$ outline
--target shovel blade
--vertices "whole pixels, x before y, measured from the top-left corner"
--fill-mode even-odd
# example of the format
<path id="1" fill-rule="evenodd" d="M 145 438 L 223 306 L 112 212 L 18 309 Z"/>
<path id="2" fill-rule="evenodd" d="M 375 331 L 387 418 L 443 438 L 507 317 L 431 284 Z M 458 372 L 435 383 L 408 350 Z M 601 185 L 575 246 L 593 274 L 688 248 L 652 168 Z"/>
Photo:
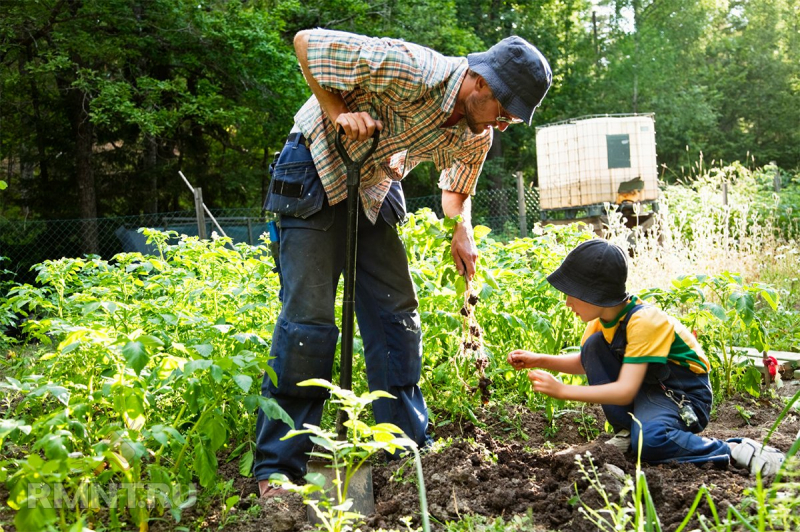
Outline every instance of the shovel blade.
<path id="1" fill-rule="evenodd" d="M 356 512 L 364 516 L 368 516 L 375 513 L 374 493 L 373 489 L 372 468 L 369 463 L 365 463 L 353 474 L 349 484 L 347 498 L 354 500 L 350 511 Z M 325 477 L 325 490 L 333 490 L 333 481 L 336 477 L 336 470 L 327 462 L 312 460 L 307 463 L 307 473 L 319 473 Z M 318 524 L 322 523 L 311 506 L 307 506 L 307 516 L 310 524 Z M 344 471 L 340 470 L 340 475 L 343 480 Z M 334 491 L 330 491 L 331 496 Z"/>

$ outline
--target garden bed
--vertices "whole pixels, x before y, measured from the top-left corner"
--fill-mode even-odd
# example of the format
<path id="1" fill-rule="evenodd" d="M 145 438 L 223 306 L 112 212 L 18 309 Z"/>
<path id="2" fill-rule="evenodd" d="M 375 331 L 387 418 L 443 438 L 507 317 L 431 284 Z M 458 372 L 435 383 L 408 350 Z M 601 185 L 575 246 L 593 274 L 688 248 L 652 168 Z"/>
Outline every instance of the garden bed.
<path id="1" fill-rule="evenodd" d="M 279 284 L 266 248 L 242 246 L 231 250 L 224 240 L 168 242 L 170 235 L 148 230 L 159 256 L 119 255 L 113 261 L 64 259 L 39 265 L 40 286 L 13 285 L 0 305 L 0 422 L 0 531 L 56 529 L 187 531 L 207 529 L 278 532 L 310 529 L 300 499 L 258 501 L 255 480 L 244 476 L 252 469 L 256 412 L 279 418 L 286 414 L 260 395 L 260 382 L 268 367 L 269 340 L 280 309 Z M 401 228 L 420 305 L 425 354 L 420 385 L 433 411 L 435 446 L 421 458 L 433 530 L 445 532 L 528 530 L 598 530 L 580 512 L 601 506 L 621 515 L 632 515 L 631 497 L 619 503 L 618 491 L 628 489 L 637 461 L 603 444 L 603 417 L 600 407 L 571 405 L 534 392 L 523 372 L 514 372 L 504 359 L 511 350 L 527 347 L 553 354 L 574 351 L 585 328 L 545 280 L 567 252 L 589 236 L 579 227 L 544 228 L 534 238 L 501 243 L 486 239 L 487 228 L 476 228 L 482 263 L 471 293 L 448 260 L 453 222 L 422 211 Z M 714 395 L 733 397 L 718 404 L 706 435 L 723 438 L 746 435 L 761 440 L 768 434 L 785 403 L 764 393 L 762 363 L 736 360 L 730 346 L 748 346 L 758 350 L 800 351 L 795 282 L 800 256 L 779 243 L 770 248 L 781 261 L 764 261 L 748 250 L 767 248 L 764 240 L 754 240 L 735 254 L 705 244 L 719 241 L 715 232 L 699 244 L 641 249 L 631 260 L 630 290 L 674 315 L 694 331 L 710 358 Z M 718 514 L 723 522 L 731 505 L 771 521 L 760 528 L 797 530 L 797 481 L 788 488 L 791 497 L 776 504 L 751 502 L 755 480 L 741 470 L 671 465 L 642 468 L 663 530 L 676 530 L 704 489 L 709 493 L 694 515 Z M 416 529 L 421 524 L 414 463 L 374 464 L 377 513 L 366 518 L 362 531 Z M 770 442 L 787 451 L 799 429 L 796 413 L 785 417 Z M 355 393 L 365 393 L 363 357 L 354 357 Z M 705 249 L 707 261 L 684 263 L 680 249 Z M 469 317 L 460 312 L 463 299 L 478 294 L 481 302 Z M 83 506 L 79 495 L 93 489 L 109 497 Z M 574 460 L 579 454 L 597 470 L 603 487 Z M 781 394 L 796 397 L 797 386 L 786 370 Z M 197 487 L 196 500 L 182 497 Z M 168 488 L 167 497 L 149 489 Z M 561 376 L 574 385 L 583 380 Z M 328 411 L 325 426 L 333 425 Z"/>
<path id="2" fill-rule="evenodd" d="M 589 452 L 601 482 L 612 502 L 617 502 L 625 478 L 619 474 L 635 475 L 636 458 L 604 443 L 610 435 L 604 434 L 588 443 L 582 434 L 585 418 L 593 415 L 602 424 L 604 417 L 598 406 L 561 417 L 558 430 L 551 440 L 544 437 L 548 422 L 541 412 L 531 412 L 519 406 L 499 412 L 490 407 L 476 412 L 482 427 L 469 420 L 441 425 L 435 433 L 438 445 L 422 459 L 432 530 L 445 530 L 444 523 L 469 519 L 489 524 L 501 516 L 507 523 L 491 530 L 594 531 L 597 527 L 585 519 L 579 510 L 583 503 L 595 509 L 605 507 L 602 497 L 576 465 L 575 456 Z M 747 471 L 731 466 L 725 469 L 687 464 L 642 466 L 664 531 L 675 530 L 687 515 L 701 486 L 707 486 L 718 512 L 723 516 L 729 505 L 739 505 L 757 481 Z M 306 519 L 306 510 L 298 496 L 260 501 L 255 499 L 256 481 L 239 476 L 235 463 L 219 472 L 233 481 L 234 488 L 241 497 L 239 512 L 248 516 L 229 518 L 223 529 L 233 531 L 287 532 L 312 530 Z M 412 516 L 411 527 L 420 527 L 419 504 L 413 463 L 399 461 L 374 466 L 376 513 L 367 518 L 362 530 L 392 529 L 407 530 L 402 518 Z M 784 406 L 779 398 L 755 400 L 741 395 L 719 404 L 704 435 L 717 438 L 746 437 L 763 440 Z M 785 451 L 791 446 L 800 428 L 799 415 L 789 414 L 770 438 L 771 443 Z M 216 528 L 220 523 L 220 513 L 210 512 L 203 517 L 202 526 Z M 800 381 L 786 381 L 779 394 L 791 397 L 800 387 Z M 699 514 L 711 516 L 710 506 L 703 500 L 698 509 Z M 174 530 L 176 526 L 154 523 L 150 530 Z M 515 529 L 514 516 L 525 525 Z M 696 519 L 688 529 L 697 528 Z"/>

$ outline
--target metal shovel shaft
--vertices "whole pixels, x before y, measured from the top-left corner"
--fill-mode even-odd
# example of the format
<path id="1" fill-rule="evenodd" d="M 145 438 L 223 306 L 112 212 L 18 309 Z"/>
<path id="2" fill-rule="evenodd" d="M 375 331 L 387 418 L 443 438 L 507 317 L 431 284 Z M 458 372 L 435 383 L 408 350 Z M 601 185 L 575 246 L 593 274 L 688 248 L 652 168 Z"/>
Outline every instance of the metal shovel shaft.
<path id="1" fill-rule="evenodd" d="M 352 359 L 354 335 L 354 317 L 355 273 L 357 249 L 358 211 L 360 203 L 358 189 L 358 185 L 352 186 L 348 184 L 347 189 L 347 204 L 348 210 L 343 303 L 342 314 L 342 332 L 340 366 L 340 388 L 352 390 Z M 340 410 L 337 416 L 337 433 L 340 440 L 344 440 L 346 436 L 343 411 Z M 348 183 L 352 174 L 356 179 L 360 179 L 360 168 L 348 168 Z"/>
<path id="2" fill-rule="evenodd" d="M 347 202 L 348 210 L 344 278 L 344 288 L 342 318 L 342 332 L 340 370 L 340 388 L 352 390 L 352 362 L 354 331 L 356 264 L 358 224 L 360 175 L 362 165 L 375 150 L 379 139 L 379 130 L 375 129 L 371 146 L 363 156 L 355 161 L 351 159 L 341 140 L 343 130 L 340 126 L 335 139 L 336 148 L 347 169 Z M 337 435 L 339 440 L 346 440 L 347 430 L 345 426 L 344 412 L 340 409 L 337 415 Z"/>

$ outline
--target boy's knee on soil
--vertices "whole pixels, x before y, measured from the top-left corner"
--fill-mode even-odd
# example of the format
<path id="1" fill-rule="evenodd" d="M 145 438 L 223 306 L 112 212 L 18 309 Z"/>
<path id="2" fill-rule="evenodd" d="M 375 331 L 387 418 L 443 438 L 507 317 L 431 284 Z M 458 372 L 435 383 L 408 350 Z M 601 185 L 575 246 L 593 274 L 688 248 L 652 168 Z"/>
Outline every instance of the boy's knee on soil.
<path id="1" fill-rule="evenodd" d="M 642 426 L 641 430 L 634 430 L 632 436 L 632 449 L 637 452 L 640 438 L 641 440 L 641 461 L 646 462 L 660 460 L 670 458 L 670 446 L 671 442 L 667 433 L 668 429 L 664 423 L 656 421 L 642 422 Z"/>

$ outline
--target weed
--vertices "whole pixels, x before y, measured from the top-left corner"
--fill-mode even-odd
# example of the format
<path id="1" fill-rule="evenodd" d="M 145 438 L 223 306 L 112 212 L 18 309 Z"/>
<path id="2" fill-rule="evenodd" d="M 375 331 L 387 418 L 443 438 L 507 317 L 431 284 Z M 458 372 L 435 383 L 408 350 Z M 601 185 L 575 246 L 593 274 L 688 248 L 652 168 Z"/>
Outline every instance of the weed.
<path id="1" fill-rule="evenodd" d="M 532 511 L 530 510 L 524 515 L 517 515 L 506 518 L 503 517 L 491 518 L 479 515 L 465 515 L 457 522 L 447 522 L 445 525 L 447 532 L 526 532 L 532 530 L 538 530 Z"/>
<path id="2" fill-rule="evenodd" d="M 742 500 L 739 507 L 728 506 L 723 517 L 711 497 L 711 489 L 704 485 L 700 487 L 687 514 L 675 532 L 682 532 L 695 517 L 704 531 L 749 530 L 759 532 L 770 530 L 800 530 L 800 515 L 797 510 L 800 506 L 800 462 L 795 458 L 800 446 L 800 433 L 787 455 L 787 459 L 769 489 L 765 487 L 759 474 L 754 487 L 746 490 L 747 497 Z M 621 488 L 609 490 L 601 480 L 601 476 L 588 451 L 584 457 L 576 455 L 576 464 L 584 478 L 604 504 L 598 508 L 592 508 L 583 502 L 577 490 L 573 502 L 582 504 L 578 511 L 600 531 L 632 530 L 646 532 L 656 532 L 662 529 L 644 473 L 641 468 L 641 438 L 639 441 L 637 466 L 635 477 L 625 475 Z M 793 396 L 777 419 L 763 443 L 767 444 L 770 436 L 800 397 L 800 391 Z M 710 517 L 696 513 L 702 501 L 708 506 Z M 619 497 L 611 495 L 619 490 Z"/>
<path id="3" fill-rule="evenodd" d="M 598 421 L 596 417 L 590 413 L 584 411 L 587 405 L 583 404 L 579 415 L 574 419 L 578 426 L 578 431 L 580 435 L 584 437 L 587 441 L 591 441 L 598 437 L 600 433 L 600 430 L 598 426 Z"/>
<path id="4" fill-rule="evenodd" d="M 747 425 L 750 425 L 750 421 L 753 415 L 753 412 L 739 405 L 734 405 L 740 417 L 744 420 Z"/>

